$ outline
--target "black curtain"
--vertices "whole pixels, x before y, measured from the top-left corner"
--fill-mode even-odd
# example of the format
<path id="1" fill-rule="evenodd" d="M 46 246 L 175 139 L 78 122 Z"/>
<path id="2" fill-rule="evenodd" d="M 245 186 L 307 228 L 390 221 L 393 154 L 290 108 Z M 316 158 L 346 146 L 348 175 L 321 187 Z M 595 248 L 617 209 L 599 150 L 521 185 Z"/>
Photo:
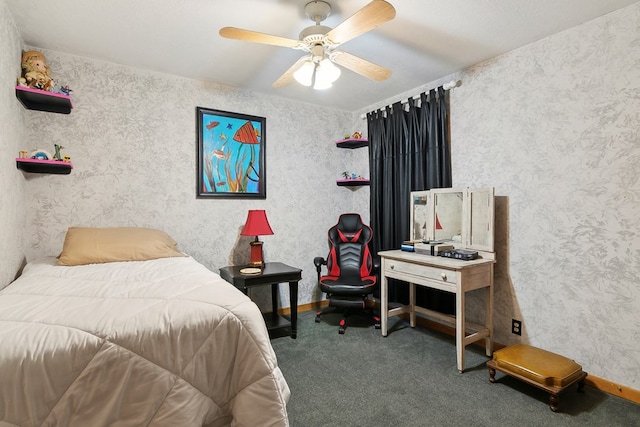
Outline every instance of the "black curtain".
<path id="1" fill-rule="evenodd" d="M 444 89 L 440 87 L 420 95 L 419 105 L 410 97 L 406 106 L 399 102 L 385 108 L 367 114 L 369 149 L 370 183 L 370 222 L 373 230 L 372 249 L 374 254 L 382 250 L 399 249 L 402 241 L 409 239 L 410 223 L 410 192 L 435 188 L 446 188 L 452 185 L 448 119 L 448 98 Z M 448 313 L 455 313 L 455 298 L 442 292 L 418 287 L 416 296 L 418 305 Z M 408 285 L 398 281 L 389 280 L 389 301 L 408 303 Z"/>

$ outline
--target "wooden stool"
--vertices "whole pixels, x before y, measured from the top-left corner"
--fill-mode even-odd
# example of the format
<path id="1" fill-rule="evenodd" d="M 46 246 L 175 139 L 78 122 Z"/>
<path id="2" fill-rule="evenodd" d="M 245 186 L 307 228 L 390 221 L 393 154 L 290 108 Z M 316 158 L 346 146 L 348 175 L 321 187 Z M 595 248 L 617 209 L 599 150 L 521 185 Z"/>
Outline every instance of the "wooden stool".
<path id="1" fill-rule="evenodd" d="M 494 383 L 496 370 L 550 393 L 550 409 L 556 413 L 559 403 L 559 393 L 578 381 L 578 392 L 584 392 L 584 381 L 587 375 L 575 361 L 554 353 L 531 346 L 522 344 L 516 344 L 494 352 L 493 359 L 486 363 L 489 368 L 490 382 Z"/>

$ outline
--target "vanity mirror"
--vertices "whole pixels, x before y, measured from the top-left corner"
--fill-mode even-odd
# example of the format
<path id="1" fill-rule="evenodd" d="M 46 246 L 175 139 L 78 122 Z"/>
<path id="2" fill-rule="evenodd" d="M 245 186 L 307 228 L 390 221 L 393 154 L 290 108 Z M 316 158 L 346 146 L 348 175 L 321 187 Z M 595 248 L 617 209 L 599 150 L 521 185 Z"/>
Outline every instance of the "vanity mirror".
<path id="1" fill-rule="evenodd" d="M 410 236 L 410 240 L 418 241 L 423 240 L 430 240 L 430 236 L 426 231 L 431 228 L 427 225 L 428 217 L 428 211 L 430 208 L 431 202 L 430 191 L 417 191 L 411 193 L 411 198 L 410 213 L 411 217 Z"/>
<path id="2" fill-rule="evenodd" d="M 464 196 L 464 190 L 450 189 L 435 189 L 431 191 L 433 196 L 434 220 L 433 235 L 435 240 L 441 240 L 461 243 L 463 234 L 466 230 L 464 218 L 464 208 L 463 204 Z"/>
<path id="3" fill-rule="evenodd" d="M 458 189 L 446 188 L 412 192 L 410 209 L 411 217 L 410 240 L 436 240 L 450 243 L 458 249 L 470 249 L 487 252 L 494 252 L 494 188 L 470 189 L 466 188 Z"/>
<path id="4" fill-rule="evenodd" d="M 485 188 L 483 189 L 468 189 L 468 209 L 469 225 L 467 241 L 467 247 L 490 252 L 494 252 L 494 188 Z"/>

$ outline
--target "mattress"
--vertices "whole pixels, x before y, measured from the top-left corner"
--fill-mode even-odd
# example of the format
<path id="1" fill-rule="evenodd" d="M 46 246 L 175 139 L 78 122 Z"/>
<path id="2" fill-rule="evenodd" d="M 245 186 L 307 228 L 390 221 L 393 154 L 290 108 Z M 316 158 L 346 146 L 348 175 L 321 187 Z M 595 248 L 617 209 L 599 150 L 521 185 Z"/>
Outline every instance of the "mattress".
<path id="1" fill-rule="evenodd" d="M 190 257 L 167 258 L 145 261 L 116 262 L 68 267 L 58 265 L 52 256 L 29 263 L 19 278 L 0 292 L 0 426 L 228 426 L 288 426 L 286 404 L 290 396 L 289 388 L 280 370 L 260 310 L 244 294 Z"/>

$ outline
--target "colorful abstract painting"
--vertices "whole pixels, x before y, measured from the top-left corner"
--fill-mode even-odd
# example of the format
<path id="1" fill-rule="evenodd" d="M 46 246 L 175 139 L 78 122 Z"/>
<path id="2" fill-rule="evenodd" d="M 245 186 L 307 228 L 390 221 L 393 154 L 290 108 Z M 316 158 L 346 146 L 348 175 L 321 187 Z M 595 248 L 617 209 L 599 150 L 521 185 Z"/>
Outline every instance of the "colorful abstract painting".
<path id="1" fill-rule="evenodd" d="M 266 118 L 197 107 L 198 160 L 197 193 L 197 198 L 216 197 L 232 198 L 237 197 L 266 199 L 265 146 L 265 130 Z"/>

